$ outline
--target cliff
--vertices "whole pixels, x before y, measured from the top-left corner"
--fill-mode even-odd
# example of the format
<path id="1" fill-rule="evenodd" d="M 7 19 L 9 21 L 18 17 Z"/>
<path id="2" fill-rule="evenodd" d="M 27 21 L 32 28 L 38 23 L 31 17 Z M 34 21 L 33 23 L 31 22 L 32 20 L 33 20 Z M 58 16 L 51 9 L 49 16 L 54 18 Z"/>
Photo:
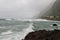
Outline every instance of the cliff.
<path id="1" fill-rule="evenodd" d="M 26 36 L 24 40 L 60 40 L 60 30 L 54 30 L 50 31 L 42 30 L 38 30 L 40 31 L 31 32 Z"/>
<path id="2" fill-rule="evenodd" d="M 55 2 L 50 9 L 45 12 L 43 12 L 47 9 L 48 9 L 47 7 L 44 11 L 40 12 L 44 14 L 38 17 L 39 18 L 44 19 L 55 20 L 59 20 L 60 22 L 60 0 L 56 0 Z M 52 17 L 52 18 L 49 17 L 53 16 Z M 50 6 L 49 5 L 49 7 L 50 7 Z M 48 17 L 47 18 L 47 16 L 48 16 Z"/>

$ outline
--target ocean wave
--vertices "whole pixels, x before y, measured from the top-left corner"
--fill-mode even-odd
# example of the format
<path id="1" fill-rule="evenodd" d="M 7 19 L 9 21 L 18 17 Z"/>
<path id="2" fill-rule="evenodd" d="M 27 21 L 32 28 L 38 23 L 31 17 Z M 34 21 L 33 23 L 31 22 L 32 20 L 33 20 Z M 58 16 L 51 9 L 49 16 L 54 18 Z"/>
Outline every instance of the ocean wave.
<path id="1" fill-rule="evenodd" d="M 26 28 L 21 31 L 16 33 L 17 32 L 11 32 L 11 30 L 6 32 L 3 32 L 1 36 L 0 35 L 0 40 L 20 40 L 24 39 L 25 36 L 30 32 L 35 31 L 31 29 L 33 28 L 32 24 L 33 26 L 33 23 L 30 24 L 29 24 L 28 28 Z"/>
<path id="2" fill-rule="evenodd" d="M 46 19 L 16 19 L 12 18 L 14 19 L 10 18 L 1 18 L 0 20 L 1 20 L 5 21 L 3 20 L 12 21 L 12 20 L 19 21 L 49 21 Z"/>

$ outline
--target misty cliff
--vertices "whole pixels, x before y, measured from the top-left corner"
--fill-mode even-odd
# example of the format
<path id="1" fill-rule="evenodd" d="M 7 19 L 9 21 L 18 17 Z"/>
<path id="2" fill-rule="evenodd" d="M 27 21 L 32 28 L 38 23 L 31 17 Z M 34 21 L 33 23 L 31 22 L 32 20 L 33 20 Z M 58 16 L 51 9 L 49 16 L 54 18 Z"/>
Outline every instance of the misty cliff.
<path id="1" fill-rule="evenodd" d="M 60 16 L 60 4 L 60 0 L 56 0 L 52 7 L 48 10 L 45 12 L 44 13 L 45 9 L 43 12 L 40 12 L 44 14 L 38 17 L 39 18 L 44 18 L 42 17 L 46 18 L 44 17 L 49 16 L 48 18 L 50 18 L 50 16 L 54 16 L 54 18 L 58 18 L 55 16 Z M 57 19 L 59 20 L 60 17 Z M 46 9 L 48 9 L 47 7 Z M 51 5 L 50 4 L 50 6 L 51 6 Z"/>

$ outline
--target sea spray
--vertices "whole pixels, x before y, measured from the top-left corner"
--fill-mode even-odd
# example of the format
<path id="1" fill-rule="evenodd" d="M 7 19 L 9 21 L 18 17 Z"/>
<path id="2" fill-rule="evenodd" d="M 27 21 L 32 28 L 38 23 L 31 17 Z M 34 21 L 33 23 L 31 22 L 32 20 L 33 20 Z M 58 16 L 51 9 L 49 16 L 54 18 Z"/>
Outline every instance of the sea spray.
<path id="1" fill-rule="evenodd" d="M 26 35 L 30 32 L 35 31 L 31 28 L 35 28 L 33 27 L 33 23 L 30 23 L 28 28 L 23 30 L 23 34 L 24 33 L 23 37 L 24 39 Z"/>

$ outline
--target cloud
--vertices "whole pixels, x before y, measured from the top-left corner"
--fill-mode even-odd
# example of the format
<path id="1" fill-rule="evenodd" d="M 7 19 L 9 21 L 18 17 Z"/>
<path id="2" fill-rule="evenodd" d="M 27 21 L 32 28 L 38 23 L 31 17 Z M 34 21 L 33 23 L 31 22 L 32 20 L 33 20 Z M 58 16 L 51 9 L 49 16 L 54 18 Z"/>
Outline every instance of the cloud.
<path id="1" fill-rule="evenodd" d="M 47 6 L 52 2 L 54 1 L 51 0 L 0 0 L 0 17 L 13 18 L 32 18 L 37 16 L 35 15 L 37 15 Z"/>

